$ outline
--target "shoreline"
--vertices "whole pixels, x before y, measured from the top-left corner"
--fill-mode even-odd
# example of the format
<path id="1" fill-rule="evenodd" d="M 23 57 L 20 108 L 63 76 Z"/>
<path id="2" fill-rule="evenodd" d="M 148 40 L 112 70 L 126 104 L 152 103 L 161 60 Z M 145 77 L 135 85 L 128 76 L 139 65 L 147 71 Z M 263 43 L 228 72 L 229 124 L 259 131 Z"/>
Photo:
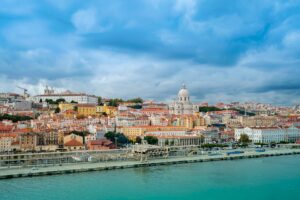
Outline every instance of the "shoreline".
<path id="1" fill-rule="evenodd" d="M 75 173 L 97 171 L 110 170 L 130 168 L 149 167 L 153 166 L 183 164 L 187 163 L 220 161 L 231 160 L 246 159 L 268 157 L 290 155 L 295 155 L 300 154 L 300 149 L 277 149 L 275 150 L 269 150 L 265 152 L 261 152 L 249 151 L 242 154 L 230 155 L 228 156 L 223 154 L 210 156 L 206 155 L 202 155 L 183 157 L 175 157 L 156 159 L 152 159 L 144 162 L 138 161 L 114 161 L 110 162 L 88 163 L 82 163 L 74 165 L 51 166 L 43 167 L 34 170 L 31 168 L 20 168 L 0 169 L 0 179 L 6 179 L 27 177 L 46 176 Z"/>

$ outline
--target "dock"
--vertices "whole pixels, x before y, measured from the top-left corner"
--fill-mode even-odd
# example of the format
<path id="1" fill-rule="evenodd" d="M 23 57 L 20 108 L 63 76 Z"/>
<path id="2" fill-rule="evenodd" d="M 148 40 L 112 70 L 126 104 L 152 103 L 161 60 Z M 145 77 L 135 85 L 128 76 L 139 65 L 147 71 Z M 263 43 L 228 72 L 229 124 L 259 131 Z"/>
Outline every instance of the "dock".
<path id="1" fill-rule="evenodd" d="M 151 159 L 143 161 L 137 160 L 112 161 L 106 162 L 87 162 L 83 163 L 59 165 L 40 167 L 27 168 L 19 167 L 14 167 L 4 168 L 0 169 L 0 179 L 6 179 L 26 177 L 30 177 L 43 176 L 65 174 L 84 172 L 98 171 L 120 169 L 131 168 L 146 167 L 164 165 L 170 165 L 187 163 L 204 162 L 231 160 L 246 159 L 277 156 L 293 155 L 300 154 L 300 149 L 272 149 L 264 152 L 246 151 L 241 154 L 231 155 L 227 155 L 223 152 L 222 154 L 210 155 L 198 155 L 169 157 L 156 159 Z"/>

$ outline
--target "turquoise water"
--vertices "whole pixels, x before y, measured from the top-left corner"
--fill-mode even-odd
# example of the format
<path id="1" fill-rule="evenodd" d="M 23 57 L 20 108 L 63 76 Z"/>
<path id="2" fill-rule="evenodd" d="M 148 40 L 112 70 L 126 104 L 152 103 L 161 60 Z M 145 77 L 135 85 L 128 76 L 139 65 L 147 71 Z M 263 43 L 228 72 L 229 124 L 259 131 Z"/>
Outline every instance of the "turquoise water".
<path id="1" fill-rule="evenodd" d="M 32 200 L 86 200 L 100 200 L 141 199 L 145 200 L 150 199 L 160 200 L 161 199 L 183 200 L 206 199 L 216 199 L 267 200 L 300 199 L 300 156 L 286 156 L 284 157 L 278 157 L 243 160 L 202 163 L 184 164 L 178 165 L 131 169 L 84 173 L 30 178 L 26 178 L 3 180 L 0 181 L 0 200 L 13 200 L 17 199 Z"/>

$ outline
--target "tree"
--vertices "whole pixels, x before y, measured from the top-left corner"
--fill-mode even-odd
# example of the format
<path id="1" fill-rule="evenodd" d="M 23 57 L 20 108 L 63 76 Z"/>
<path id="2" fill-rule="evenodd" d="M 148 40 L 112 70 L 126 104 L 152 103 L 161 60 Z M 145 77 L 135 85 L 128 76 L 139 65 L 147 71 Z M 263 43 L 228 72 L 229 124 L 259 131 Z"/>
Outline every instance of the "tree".
<path id="1" fill-rule="evenodd" d="M 76 111 L 78 111 L 78 106 L 74 106 L 73 110 Z"/>
<path id="2" fill-rule="evenodd" d="M 31 120 L 32 118 L 33 117 L 25 116 L 11 115 L 7 114 L 1 115 L 0 113 L 0 121 L 6 120 L 10 120 L 14 122 L 23 121 Z"/>
<path id="3" fill-rule="evenodd" d="M 56 104 L 56 102 L 55 102 L 51 99 L 46 99 L 45 101 L 49 104 Z"/>
<path id="4" fill-rule="evenodd" d="M 73 99 L 70 103 L 78 104 L 77 103 L 79 102 L 74 101 Z"/>
<path id="5" fill-rule="evenodd" d="M 217 111 L 221 111 L 222 109 L 212 106 L 207 106 L 203 107 L 199 107 L 199 112 L 208 112 Z"/>
<path id="6" fill-rule="evenodd" d="M 123 101 L 125 100 L 121 99 L 115 98 L 117 99 L 110 99 L 108 103 L 108 107 L 109 106 L 117 107 L 119 104 L 120 103 L 125 102 Z"/>
<path id="7" fill-rule="evenodd" d="M 111 132 L 112 131 L 108 132 L 103 136 L 114 143 L 118 144 L 116 145 L 119 146 L 124 146 L 124 145 L 129 143 L 129 140 L 123 133 Z"/>
<path id="8" fill-rule="evenodd" d="M 71 133 L 82 137 L 83 139 L 83 144 L 85 144 L 85 137 L 89 134 L 91 134 L 87 131 L 72 131 Z"/>
<path id="9" fill-rule="evenodd" d="M 58 104 L 62 102 L 64 102 L 62 103 L 66 102 L 66 100 L 62 98 L 60 98 L 56 100 L 55 103 Z"/>
<path id="10" fill-rule="evenodd" d="M 154 136 L 145 136 L 144 138 L 147 142 L 149 144 L 154 145 L 158 144 L 158 138 Z"/>
<path id="11" fill-rule="evenodd" d="M 131 106 L 127 106 L 134 109 L 142 109 L 142 105 L 135 105 Z"/>
<path id="12" fill-rule="evenodd" d="M 130 102 L 138 104 L 138 103 L 142 104 L 143 103 L 143 99 L 142 99 L 140 97 L 136 98 L 127 100 L 127 102 Z"/>
<path id="13" fill-rule="evenodd" d="M 141 144 L 142 142 L 142 141 L 141 137 L 137 136 L 135 140 L 135 143 Z"/>
<path id="14" fill-rule="evenodd" d="M 239 143 L 246 144 L 250 143 L 252 141 L 248 138 L 250 137 L 246 134 L 241 134 L 240 136 Z"/>
<path id="15" fill-rule="evenodd" d="M 60 108 L 58 106 L 55 110 L 55 113 L 59 113 L 60 112 Z"/>
<path id="16" fill-rule="evenodd" d="M 98 106 L 103 106 L 102 97 L 99 96 L 98 99 Z"/>

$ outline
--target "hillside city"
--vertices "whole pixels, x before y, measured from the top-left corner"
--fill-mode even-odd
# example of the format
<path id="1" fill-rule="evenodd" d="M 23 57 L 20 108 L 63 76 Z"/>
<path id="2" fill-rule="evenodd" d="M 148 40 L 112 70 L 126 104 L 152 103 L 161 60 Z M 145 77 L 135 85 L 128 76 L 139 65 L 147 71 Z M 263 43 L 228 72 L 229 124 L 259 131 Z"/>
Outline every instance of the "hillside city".
<path id="1" fill-rule="evenodd" d="M 34 96 L 29 95 L 27 89 L 23 88 L 23 94 L 7 93 L 0 93 L 0 154 L 27 152 L 45 152 L 113 149 L 127 147 L 133 144 L 142 143 L 161 146 L 179 146 L 202 145 L 206 147 L 224 147 L 256 145 L 265 145 L 269 146 L 279 144 L 296 143 L 300 144 L 300 106 L 280 106 L 251 102 L 244 102 L 218 103 L 214 105 L 204 102 L 199 103 L 193 102 L 186 86 L 182 85 L 175 100 L 171 102 L 160 102 L 138 98 L 124 100 L 118 99 L 102 98 L 98 96 L 82 93 L 76 93 L 69 91 L 59 93 L 47 86 L 42 94 Z"/>

